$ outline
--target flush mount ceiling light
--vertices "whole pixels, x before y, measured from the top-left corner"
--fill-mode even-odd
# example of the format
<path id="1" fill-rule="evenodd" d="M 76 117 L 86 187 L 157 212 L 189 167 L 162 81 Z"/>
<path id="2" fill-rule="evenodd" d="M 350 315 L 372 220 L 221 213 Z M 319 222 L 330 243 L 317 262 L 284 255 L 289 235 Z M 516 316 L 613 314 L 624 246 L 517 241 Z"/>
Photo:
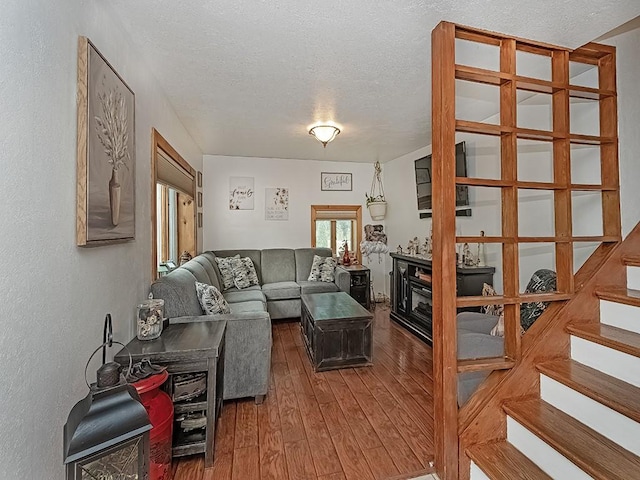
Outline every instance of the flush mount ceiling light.
<path id="1" fill-rule="evenodd" d="M 322 143 L 325 148 L 327 144 L 333 140 L 340 132 L 339 128 L 333 125 L 316 125 L 309 129 L 309 134 L 313 135 L 316 139 Z"/>

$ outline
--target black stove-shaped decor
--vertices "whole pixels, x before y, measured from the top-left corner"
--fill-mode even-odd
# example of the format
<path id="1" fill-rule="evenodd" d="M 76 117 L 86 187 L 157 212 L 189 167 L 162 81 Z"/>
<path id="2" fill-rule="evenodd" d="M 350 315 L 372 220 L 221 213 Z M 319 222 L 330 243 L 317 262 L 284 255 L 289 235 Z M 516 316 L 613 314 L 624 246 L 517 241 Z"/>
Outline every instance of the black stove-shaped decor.
<path id="1" fill-rule="evenodd" d="M 99 350 L 103 348 L 103 365 L 97 370 L 97 383 L 88 385 L 90 390 L 87 396 L 73 407 L 64 428 L 64 460 L 67 480 L 149 480 L 149 432 L 151 425 L 146 411 L 140 400 L 135 388 L 127 384 L 120 372 L 121 366 L 114 362 L 104 363 L 106 347 L 118 342 L 113 342 L 111 336 L 111 320 L 109 315 L 105 322 L 105 342 L 93 352 L 86 365 Z"/>

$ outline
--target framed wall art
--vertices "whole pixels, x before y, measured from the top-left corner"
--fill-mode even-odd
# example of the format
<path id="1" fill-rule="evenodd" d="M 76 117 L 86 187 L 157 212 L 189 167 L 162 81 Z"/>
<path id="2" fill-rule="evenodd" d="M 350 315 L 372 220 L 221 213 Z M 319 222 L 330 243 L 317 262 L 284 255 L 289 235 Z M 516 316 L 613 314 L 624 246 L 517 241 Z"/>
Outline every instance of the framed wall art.
<path id="1" fill-rule="evenodd" d="M 90 246 L 121 242 L 135 239 L 135 94 L 96 48 L 86 37 L 79 37 L 78 49 L 77 122 L 77 205 L 76 238 L 78 246 Z"/>
<path id="2" fill-rule="evenodd" d="M 289 188 L 265 188 L 265 220 L 269 221 L 280 220 L 289 220 Z"/>
<path id="3" fill-rule="evenodd" d="M 199 171 L 197 173 L 197 186 L 198 188 L 202 188 L 202 173 L 203 172 Z"/>
<path id="4" fill-rule="evenodd" d="M 229 182 L 229 210 L 254 210 L 254 177 L 230 177 Z"/>
<path id="5" fill-rule="evenodd" d="M 352 191 L 352 173 L 321 172 L 321 191 Z"/>

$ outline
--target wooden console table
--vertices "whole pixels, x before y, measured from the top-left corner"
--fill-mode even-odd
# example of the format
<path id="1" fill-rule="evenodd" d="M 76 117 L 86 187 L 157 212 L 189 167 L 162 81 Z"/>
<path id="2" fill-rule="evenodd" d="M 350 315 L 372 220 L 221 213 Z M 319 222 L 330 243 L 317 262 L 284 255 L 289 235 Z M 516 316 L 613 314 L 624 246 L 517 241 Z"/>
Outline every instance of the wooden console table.
<path id="1" fill-rule="evenodd" d="M 196 412 L 203 412 L 206 417 L 204 436 L 185 432 L 179 428 L 179 423 L 174 421 L 173 438 L 173 457 L 205 453 L 205 467 L 213 466 L 215 431 L 216 423 L 222 408 L 222 403 L 224 364 L 224 339 L 226 327 L 226 321 L 218 322 L 202 322 L 169 324 L 158 339 L 147 341 L 141 341 L 134 337 L 113 359 L 122 365 L 128 365 L 130 352 L 134 363 L 145 358 L 155 364 L 166 366 L 170 377 L 163 387 L 174 401 L 174 416 Z M 206 390 L 202 395 L 187 401 L 174 398 L 174 383 L 177 375 L 204 372 L 206 381 Z"/>

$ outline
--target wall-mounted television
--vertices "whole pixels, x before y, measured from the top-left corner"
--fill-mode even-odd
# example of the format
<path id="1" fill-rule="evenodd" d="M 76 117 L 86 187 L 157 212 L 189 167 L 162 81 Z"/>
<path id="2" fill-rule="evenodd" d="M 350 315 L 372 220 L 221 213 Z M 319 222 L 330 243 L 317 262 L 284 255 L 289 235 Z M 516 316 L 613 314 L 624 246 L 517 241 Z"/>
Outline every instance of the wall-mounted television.
<path id="1" fill-rule="evenodd" d="M 415 161 L 415 170 L 417 197 L 417 205 L 420 212 L 420 218 L 427 218 L 432 216 L 431 210 L 432 208 L 432 156 L 428 155 Z M 471 208 L 463 208 L 469 206 L 469 193 L 467 185 L 456 185 L 456 216 L 471 216 Z M 455 145 L 456 171 L 456 176 L 461 177 L 467 176 L 466 147 L 465 142 L 461 142 Z"/>

